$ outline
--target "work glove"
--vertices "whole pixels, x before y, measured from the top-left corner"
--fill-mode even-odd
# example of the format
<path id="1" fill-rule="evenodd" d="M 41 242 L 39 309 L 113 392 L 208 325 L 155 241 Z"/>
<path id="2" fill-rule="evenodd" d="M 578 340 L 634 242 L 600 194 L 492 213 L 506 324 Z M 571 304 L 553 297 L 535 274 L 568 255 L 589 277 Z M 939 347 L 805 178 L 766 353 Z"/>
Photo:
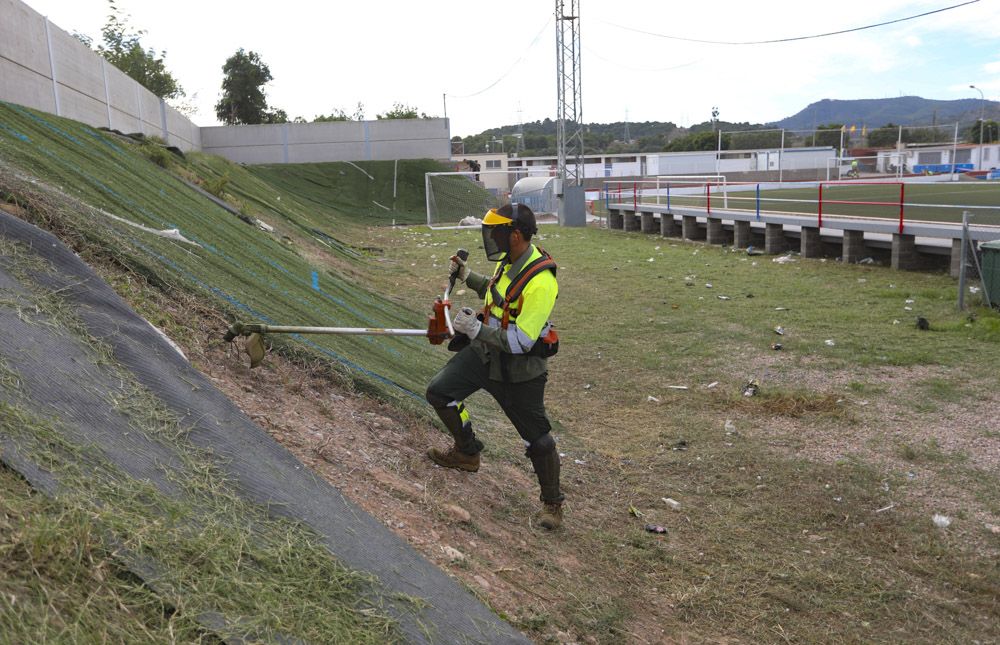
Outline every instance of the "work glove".
<path id="1" fill-rule="evenodd" d="M 476 314 L 470 307 L 463 307 L 456 315 L 453 321 L 453 328 L 458 333 L 464 334 L 473 340 L 478 334 L 482 326 L 482 322 L 476 318 Z"/>
<path id="2" fill-rule="evenodd" d="M 471 270 L 467 266 L 466 262 L 456 255 L 451 257 L 451 263 L 449 269 L 449 275 L 455 275 L 457 279 L 462 282 L 465 282 Z"/>

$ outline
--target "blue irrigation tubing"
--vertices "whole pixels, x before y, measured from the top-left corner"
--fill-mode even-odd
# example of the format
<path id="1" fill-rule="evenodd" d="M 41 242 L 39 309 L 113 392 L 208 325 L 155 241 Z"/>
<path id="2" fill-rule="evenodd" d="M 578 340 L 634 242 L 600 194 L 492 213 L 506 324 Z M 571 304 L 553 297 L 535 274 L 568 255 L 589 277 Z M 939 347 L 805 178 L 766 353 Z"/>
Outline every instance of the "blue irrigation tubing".
<path id="1" fill-rule="evenodd" d="M 760 187 L 759 182 L 756 186 L 756 217 L 757 221 L 760 221 Z"/>
<path id="2" fill-rule="evenodd" d="M 311 272 L 312 278 L 312 286 L 314 290 L 318 291 L 320 290 L 319 283 L 319 278 L 318 274 L 315 270 Z"/>
<path id="3" fill-rule="evenodd" d="M 609 197 L 609 193 L 610 192 L 605 189 L 606 210 L 610 210 Z"/>

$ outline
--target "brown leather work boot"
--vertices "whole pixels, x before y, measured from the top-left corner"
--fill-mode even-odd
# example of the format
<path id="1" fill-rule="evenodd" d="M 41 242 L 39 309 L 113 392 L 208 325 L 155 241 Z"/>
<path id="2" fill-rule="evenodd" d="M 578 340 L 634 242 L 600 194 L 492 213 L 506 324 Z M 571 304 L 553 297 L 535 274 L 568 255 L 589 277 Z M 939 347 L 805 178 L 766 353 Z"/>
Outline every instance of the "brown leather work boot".
<path id="1" fill-rule="evenodd" d="M 462 452 L 453 446 L 448 451 L 442 451 L 436 448 L 429 449 L 427 453 L 428 457 L 437 464 L 443 467 L 456 469 L 471 472 L 477 472 L 480 465 L 480 456 L 478 453 L 474 455 L 469 455 Z"/>
<path id="2" fill-rule="evenodd" d="M 548 530 L 553 530 L 558 529 L 561 525 L 563 516 L 561 503 L 553 503 L 545 502 L 541 511 L 537 514 L 536 519 L 539 525 Z"/>

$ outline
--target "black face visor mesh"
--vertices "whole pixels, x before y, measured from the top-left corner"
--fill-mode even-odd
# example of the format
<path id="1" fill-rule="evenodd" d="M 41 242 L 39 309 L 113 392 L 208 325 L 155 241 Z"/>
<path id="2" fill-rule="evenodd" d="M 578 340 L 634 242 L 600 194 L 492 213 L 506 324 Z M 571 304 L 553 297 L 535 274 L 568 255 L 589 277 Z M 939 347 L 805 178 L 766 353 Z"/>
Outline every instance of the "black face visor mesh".
<path id="1" fill-rule="evenodd" d="M 488 260 L 493 261 L 499 261 L 505 258 L 509 252 L 510 240 L 510 235 L 514 228 L 508 224 L 503 225 L 487 226 L 482 226 L 482 234 L 484 247 Z"/>

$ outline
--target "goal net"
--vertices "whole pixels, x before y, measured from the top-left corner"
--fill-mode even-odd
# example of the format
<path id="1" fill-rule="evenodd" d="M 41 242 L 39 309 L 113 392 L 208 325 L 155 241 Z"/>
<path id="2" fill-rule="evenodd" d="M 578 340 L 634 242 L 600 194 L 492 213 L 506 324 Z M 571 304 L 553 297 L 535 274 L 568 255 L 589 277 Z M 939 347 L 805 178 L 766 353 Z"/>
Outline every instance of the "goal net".
<path id="1" fill-rule="evenodd" d="M 548 167 L 535 170 L 529 168 L 516 170 L 489 170 L 477 172 L 433 172 L 425 174 L 427 225 L 433 228 L 479 225 L 479 221 L 489 209 L 502 206 L 512 200 L 527 205 L 538 214 L 554 212 L 556 179 Z"/>

